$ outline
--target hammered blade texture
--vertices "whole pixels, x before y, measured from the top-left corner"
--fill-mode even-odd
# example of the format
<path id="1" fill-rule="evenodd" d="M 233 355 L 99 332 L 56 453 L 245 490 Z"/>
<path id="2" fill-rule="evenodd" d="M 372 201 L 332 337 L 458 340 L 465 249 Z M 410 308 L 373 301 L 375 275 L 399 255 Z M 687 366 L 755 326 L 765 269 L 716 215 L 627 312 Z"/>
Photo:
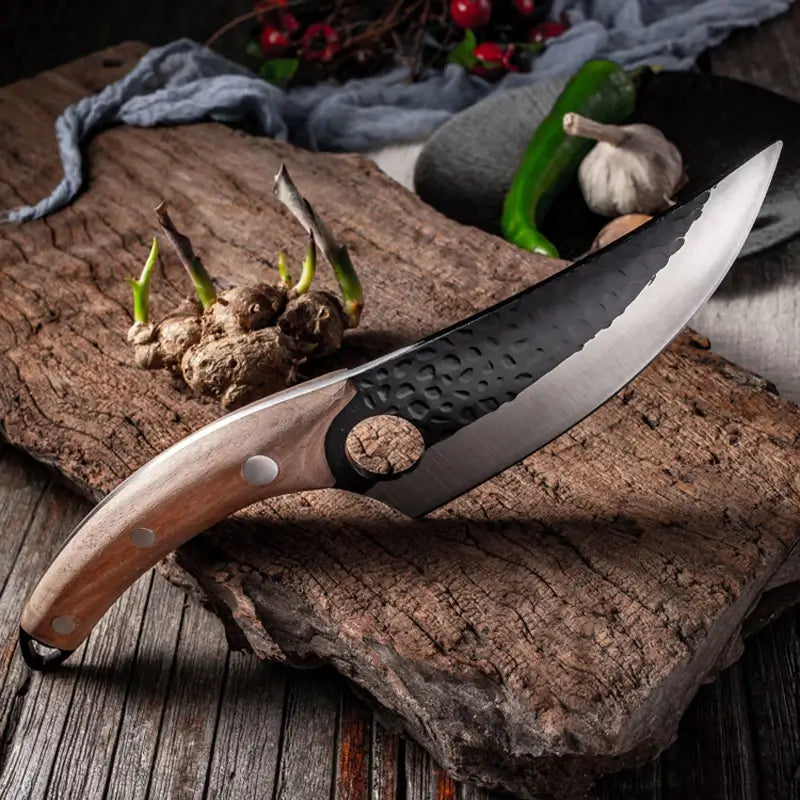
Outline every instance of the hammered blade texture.
<path id="1" fill-rule="evenodd" d="M 353 378 L 357 395 L 328 429 L 327 456 L 336 477 L 345 483 L 349 471 L 341 462 L 344 438 L 355 423 L 370 415 L 397 414 L 419 427 L 427 448 L 484 415 L 494 412 L 582 347 L 621 314 L 682 246 L 685 236 L 709 197 L 708 191 L 651 223 L 647 227 L 576 263 L 551 278 L 415 345 L 412 349 L 392 355 Z"/>

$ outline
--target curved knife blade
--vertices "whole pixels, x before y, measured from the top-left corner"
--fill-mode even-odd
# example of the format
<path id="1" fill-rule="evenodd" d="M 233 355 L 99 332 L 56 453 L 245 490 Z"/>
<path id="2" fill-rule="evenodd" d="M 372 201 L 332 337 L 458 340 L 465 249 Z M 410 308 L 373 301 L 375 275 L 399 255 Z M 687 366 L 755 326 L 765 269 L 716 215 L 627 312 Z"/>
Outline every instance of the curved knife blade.
<path id="1" fill-rule="evenodd" d="M 390 355 L 350 374 L 358 394 L 335 419 L 328 432 L 326 453 L 338 486 L 364 492 L 411 516 L 422 516 L 531 454 L 579 422 L 628 383 L 668 345 L 721 282 L 745 242 L 768 189 L 782 146 L 777 141 L 708 190 L 604 249 L 581 260 L 556 275 L 498 305 L 402 351 Z M 379 413 L 399 414 L 421 429 L 427 448 L 421 460 L 411 472 L 370 486 L 349 466 L 343 451 L 344 436 L 361 419 Z"/>

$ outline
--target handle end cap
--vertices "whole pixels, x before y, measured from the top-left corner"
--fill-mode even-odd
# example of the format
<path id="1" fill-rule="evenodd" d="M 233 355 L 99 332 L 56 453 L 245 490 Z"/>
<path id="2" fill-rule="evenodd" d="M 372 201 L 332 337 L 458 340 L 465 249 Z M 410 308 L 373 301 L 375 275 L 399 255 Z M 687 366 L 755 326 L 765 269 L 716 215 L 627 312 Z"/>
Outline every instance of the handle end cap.
<path id="1" fill-rule="evenodd" d="M 37 640 L 20 627 L 19 634 L 19 647 L 24 660 L 29 667 L 36 671 L 44 671 L 53 669 L 58 666 L 72 654 L 73 650 L 65 650 L 50 647 Z M 38 644 L 41 648 L 46 648 L 48 652 L 42 654 L 33 644 Z"/>

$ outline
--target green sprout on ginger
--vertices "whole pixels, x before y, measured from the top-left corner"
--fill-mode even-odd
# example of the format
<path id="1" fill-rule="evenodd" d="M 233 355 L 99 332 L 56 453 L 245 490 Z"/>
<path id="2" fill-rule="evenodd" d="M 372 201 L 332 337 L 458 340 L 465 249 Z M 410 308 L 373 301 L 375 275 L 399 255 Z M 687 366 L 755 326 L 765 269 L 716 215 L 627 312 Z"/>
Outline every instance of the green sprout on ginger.
<path id="1" fill-rule="evenodd" d="M 126 279 L 133 292 L 134 321 L 145 325 L 149 323 L 149 291 L 151 278 L 158 256 L 158 245 L 157 238 L 153 237 L 151 249 L 139 279 L 131 278 Z"/>
<path id="2" fill-rule="evenodd" d="M 309 236 L 309 246 L 303 263 L 300 277 L 298 281 L 292 289 L 293 294 L 299 295 L 305 293 L 309 290 L 316 271 L 316 245 L 313 236 Z"/>
<path id="3" fill-rule="evenodd" d="M 281 283 L 287 288 L 291 285 L 292 279 L 288 268 L 286 252 L 284 250 L 280 250 L 278 257 L 277 269 Z"/>
<path id="4" fill-rule="evenodd" d="M 282 164 L 275 180 L 274 192 L 277 197 L 293 214 L 313 239 L 331 265 L 342 294 L 344 311 L 348 326 L 352 328 L 358 325 L 363 307 L 363 294 L 362 287 L 351 260 L 346 245 L 339 244 L 328 227 L 316 213 L 308 201 L 299 191 L 290 176 L 286 166 Z"/>
<path id="5" fill-rule="evenodd" d="M 298 281 L 293 285 L 285 251 L 279 251 L 277 266 L 280 284 L 289 292 L 289 298 L 308 293 L 316 273 L 318 248 L 332 267 L 342 295 L 342 305 L 347 327 L 358 326 L 363 306 L 362 288 L 346 246 L 338 242 L 330 230 L 294 184 L 284 164 L 275 179 L 274 193 L 299 221 L 308 234 L 308 246 Z M 190 239 L 176 228 L 168 212 L 166 202 L 162 200 L 154 210 L 163 233 L 170 242 L 189 277 L 203 309 L 209 309 L 217 299 L 217 292 L 213 281 L 200 258 L 195 253 Z M 133 312 L 135 323 L 149 324 L 149 292 L 152 273 L 158 256 L 158 241 L 154 238 L 150 252 L 139 279 L 127 278 L 133 292 Z"/>
<path id="6" fill-rule="evenodd" d="M 216 290 L 212 280 L 199 257 L 195 254 L 190 239 L 176 229 L 167 211 L 167 204 L 163 201 L 156 207 L 155 212 L 162 229 L 177 253 L 178 257 L 191 279 L 196 293 L 204 309 L 209 308 L 216 299 Z"/>

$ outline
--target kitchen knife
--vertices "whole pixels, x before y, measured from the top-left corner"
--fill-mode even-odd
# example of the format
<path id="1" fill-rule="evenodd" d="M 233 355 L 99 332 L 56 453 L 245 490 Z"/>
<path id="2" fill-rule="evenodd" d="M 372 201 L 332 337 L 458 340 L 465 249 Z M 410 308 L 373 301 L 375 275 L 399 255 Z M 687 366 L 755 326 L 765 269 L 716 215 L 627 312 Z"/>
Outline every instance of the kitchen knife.
<path id="1" fill-rule="evenodd" d="M 132 582 L 160 559 L 199 532 L 240 509 L 264 498 L 311 489 L 337 487 L 370 495 L 411 516 L 424 515 L 532 453 L 580 421 L 631 380 L 666 347 L 719 284 L 744 244 L 769 186 L 781 148 L 779 141 L 767 148 L 712 187 L 600 251 L 590 255 L 543 282 L 432 336 L 357 368 L 310 381 L 224 416 L 160 454 L 116 488 L 78 526 L 36 587 L 21 617 L 20 646 L 28 665 L 39 670 L 59 663 L 86 638 L 94 625 Z M 404 473 L 374 474 L 348 456 L 347 435 L 358 425 L 381 415 L 413 427 L 421 455 Z"/>

